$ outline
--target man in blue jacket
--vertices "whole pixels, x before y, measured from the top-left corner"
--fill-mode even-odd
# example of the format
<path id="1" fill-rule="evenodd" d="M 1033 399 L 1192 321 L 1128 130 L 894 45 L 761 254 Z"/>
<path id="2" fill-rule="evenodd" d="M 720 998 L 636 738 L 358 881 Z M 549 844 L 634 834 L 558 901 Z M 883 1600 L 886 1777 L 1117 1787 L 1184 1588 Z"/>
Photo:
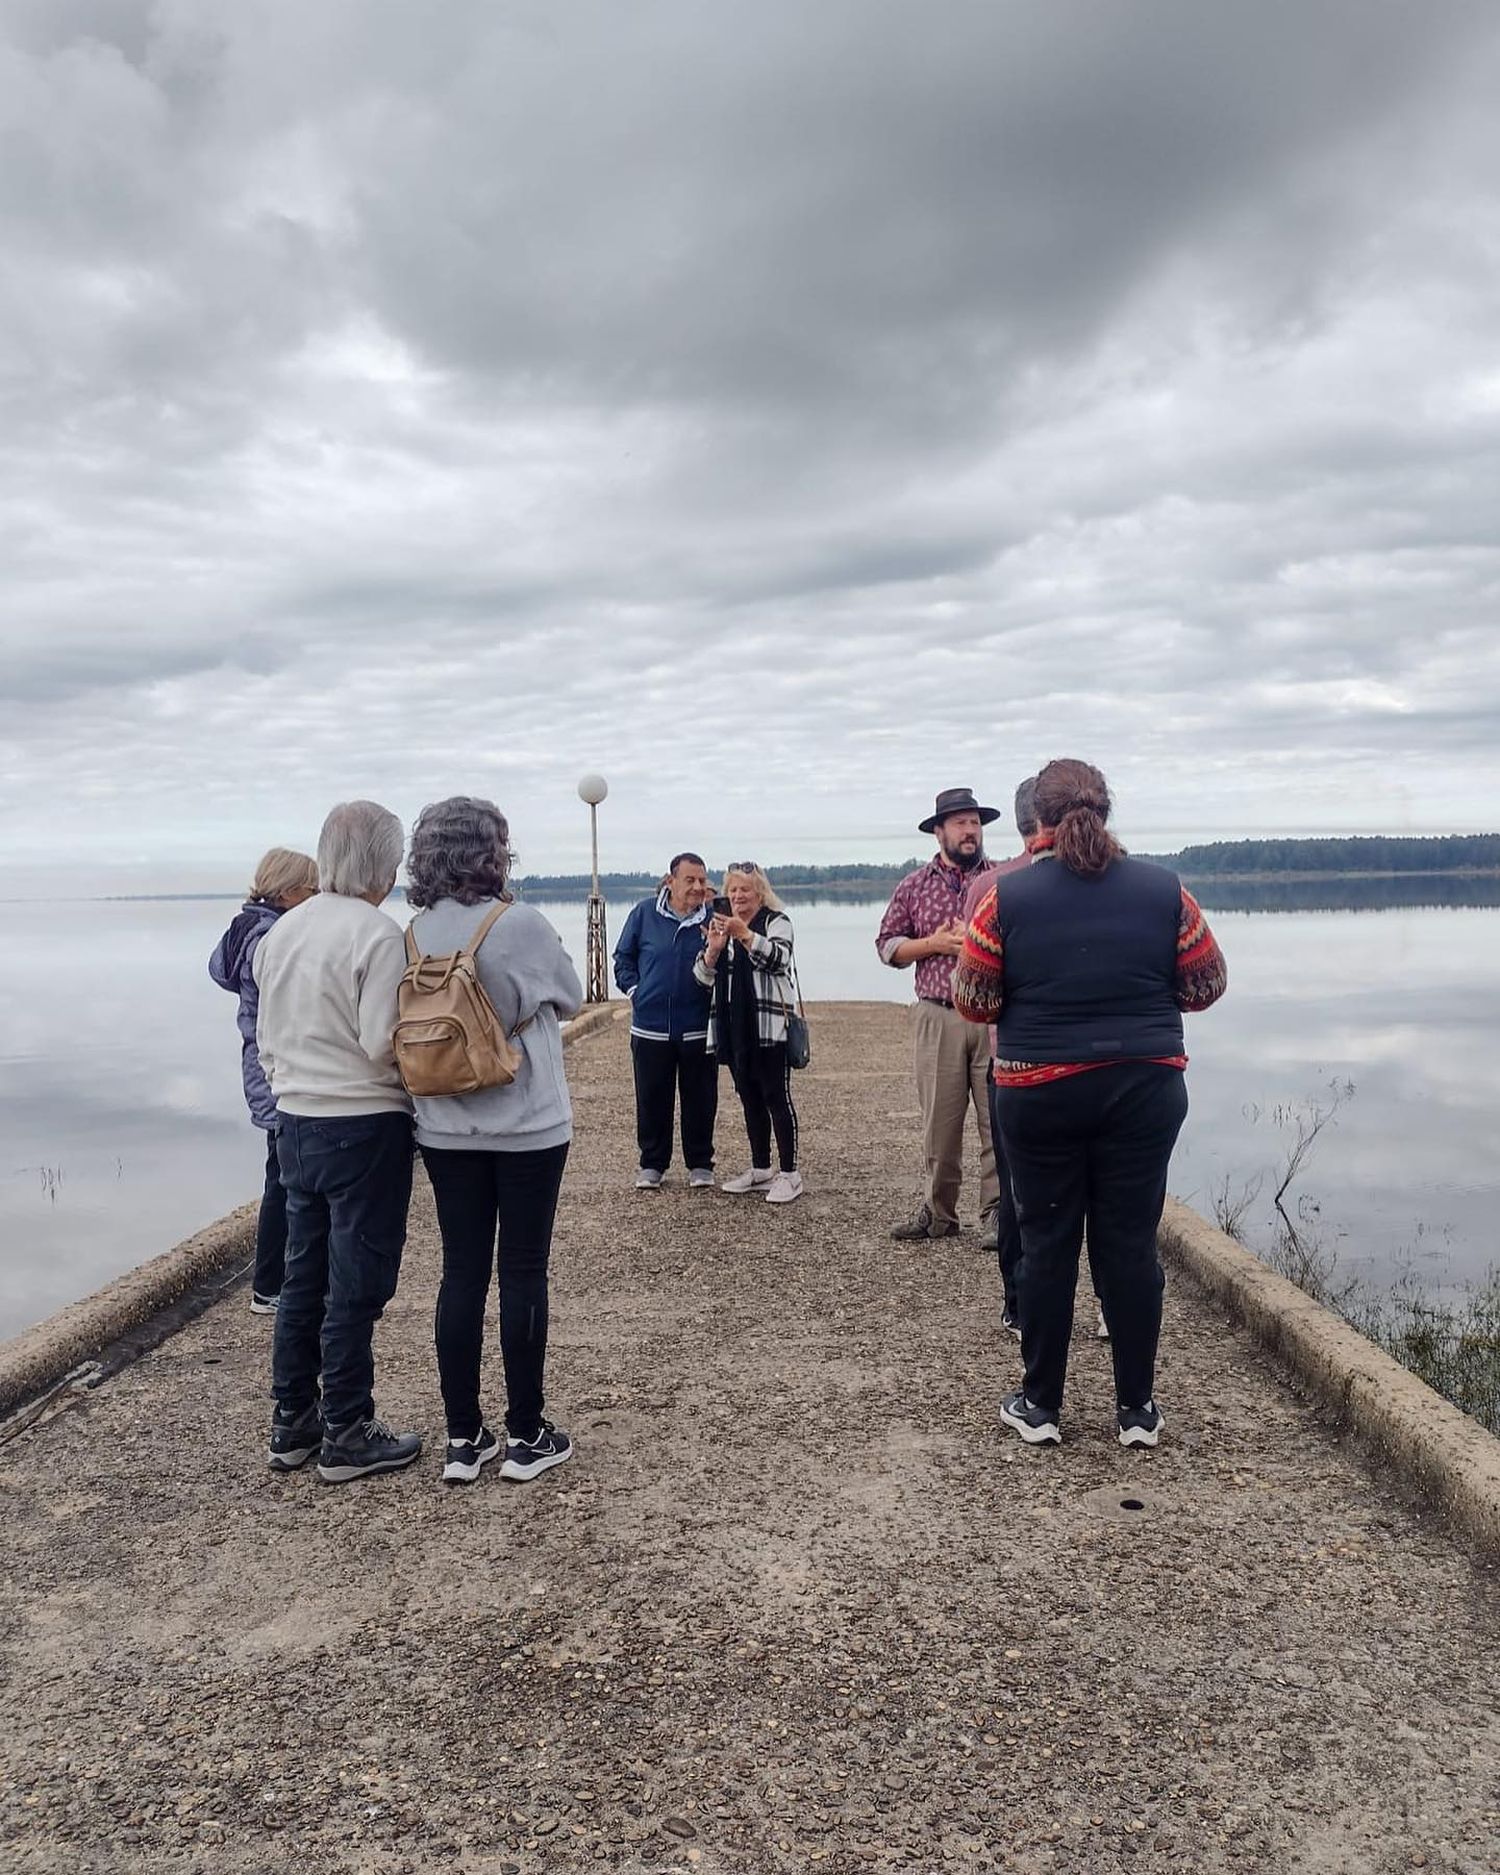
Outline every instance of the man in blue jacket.
<path id="1" fill-rule="evenodd" d="M 658 1190 L 672 1157 L 674 1090 L 680 1103 L 681 1141 L 690 1187 L 713 1187 L 713 1137 L 718 1091 L 717 1064 L 706 1048 L 710 994 L 695 981 L 692 968 L 701 948 L 710 892 L 703 858 L 685 851 L 672 859 L 668 880 L 655 898 L 638 902 L 628 917 L 613 955 L 615 983 L 632 1001 L 631 1047 L 633 1056 L 640 1166 L 637 1189 Z"/>

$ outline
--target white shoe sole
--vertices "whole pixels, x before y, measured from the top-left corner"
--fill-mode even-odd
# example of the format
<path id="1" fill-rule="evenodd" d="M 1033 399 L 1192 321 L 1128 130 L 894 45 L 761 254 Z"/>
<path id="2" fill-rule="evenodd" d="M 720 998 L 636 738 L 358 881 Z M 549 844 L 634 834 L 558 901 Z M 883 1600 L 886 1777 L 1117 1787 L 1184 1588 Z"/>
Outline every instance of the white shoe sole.
<path id="1" fill-rule="evenodd" d="M 1015 1432 L 1026 1444 L 1037 1445 L 1048 1443 L 1061 1444 L 1060 1426 L 1052 1422 L 1039 1427 L 1032 1426 L 1028 1421 L 1010 1415 L 1003 1406 L 998 1413 L 1001 1422 Z"/>
<path id="2" fill-rule="evenodd" d="M 491 1448 L 482 1452 L 474 1462 L 468 1463 L 449 1459 L 445 1464 L 441 1481 L 451 1484 L 467 1484 L 476 1481 L 484 1465 L 501 1456 L 504 1450 L 503 1444 L 497 1441 Z"/>
<path id="3" fill-rule="evenodd" d="M 287 1452 L 268 1451 L 267 1464 L 269 1469 L 275 1472 L 292 1472 L 300 1469 L 321 1450 L 321 1441 L 305 1448 L 296 1448 Z"/>
<path id="4" fill-rule="evenodd" d="M 737 1179 L 726 1181 L 720 1186 L 720 1190 L 729 1195 L 740 1196 L 766 1192 L 772 1181 L 771 1176 L 748 1185 L 741 1184 Z"/>
<path id="5" fill-rule="evenodd" d="M 772 1204 L 786 1204 L 797 1201 L 804 1193 L 800 1190 L 783 1194 L 767 1192 L 765 1201 Z"/>
<path id="6" fill-rule="evenodd" d="M 1118 1434 L 1119 1443 L 1124 1447 L 1155 1447 L 1158 1443 L 1159 1435 L 1164 1426 L 1164 1417 L 1159 1416 L 1155 1427 L 1150 1429 L 1134 1427 L 1120 1430 Z"/>
<path id="7" fill-rule="evenodd" d="M 526 1463 L 507 1457 L 501 1468 L 501 1476 L 511 1481 L 530 1481 L 547 1470 L 570 1460 L 573 1455 L 573 1448 L 571 1444 L 565 1451 L 542 1456 Z"/>
<path id="8" fill-rule="evenodd" d="M 262 1301 L 252 1298 L 250 1305 L 250 1314 L 261 1316 L 275 1316 L 278 1311 L 278 1302 L 274 1300 L 270 1301 Z"/>

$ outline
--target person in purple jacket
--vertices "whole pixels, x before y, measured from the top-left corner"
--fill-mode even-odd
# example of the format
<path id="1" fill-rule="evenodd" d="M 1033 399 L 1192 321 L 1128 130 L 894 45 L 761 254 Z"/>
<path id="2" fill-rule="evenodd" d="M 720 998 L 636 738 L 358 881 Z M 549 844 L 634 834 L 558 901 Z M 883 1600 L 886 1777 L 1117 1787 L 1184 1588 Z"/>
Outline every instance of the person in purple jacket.
<path id="1" fill-rule="evenodd" d="M 209 974 L 216 984 L 239 997 L 237 1023 L 242 1040 L 242 1078 L 252 1123 L 268 1134 L 264 1190 L 258 1218 L 251 1304 L 252 1314 L 274 1314 L 282 1285 L 287 1228 L 285 1195 L 280 1182 L 277 1149 L 278 1110 L 261 1064 L 255 1041 L 259 995 L 252 969 L 253 956 L 262 937 L 285 911 L 313 896 L 318 888 L 317 866 L 309 855 L 276 846 L 261 858 L 246 902 L 220 940 L 209 961 Z"/>

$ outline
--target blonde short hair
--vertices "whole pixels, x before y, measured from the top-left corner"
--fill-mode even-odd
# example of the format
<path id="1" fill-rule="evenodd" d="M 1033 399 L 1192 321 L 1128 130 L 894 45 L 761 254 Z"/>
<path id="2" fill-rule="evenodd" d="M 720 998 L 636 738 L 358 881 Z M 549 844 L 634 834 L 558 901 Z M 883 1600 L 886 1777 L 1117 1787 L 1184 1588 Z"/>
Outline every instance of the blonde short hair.
<path id="1" fill-rule="evenodd" d="M 317 863 L 307 854 L 282 847 L 273 847 L 264 854 L 258 864 L 248 897 L 272 904 L 294 891 L 316 892 L 318 884 Z"/>
<path id="2" fill-rule="evenodd" d="M 760 866 L 752 861 L 731 863 L 725 876 L 722 891 L 727 894 L 730 874 L 736 874 L 753 882 L 758 892 L 761 905 L 769 909 L 778 911 L 783 909 L 782 902 L 776 894 L 769 878 Z"/>

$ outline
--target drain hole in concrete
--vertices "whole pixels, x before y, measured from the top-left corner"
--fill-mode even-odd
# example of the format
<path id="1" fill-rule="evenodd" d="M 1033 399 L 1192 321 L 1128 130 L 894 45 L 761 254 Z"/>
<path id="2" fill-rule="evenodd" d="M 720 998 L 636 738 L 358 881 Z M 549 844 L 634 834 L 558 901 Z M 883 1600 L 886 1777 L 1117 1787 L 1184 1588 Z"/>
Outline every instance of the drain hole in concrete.
<path id="1" fill-rule="evenodd" d="M 1137 1498 L 1125 1498 L 1120 1501 L 1120 1509 L 1128 1511 L 1142 1511 L 1145 1507 L 1144 1502 Z"/>

